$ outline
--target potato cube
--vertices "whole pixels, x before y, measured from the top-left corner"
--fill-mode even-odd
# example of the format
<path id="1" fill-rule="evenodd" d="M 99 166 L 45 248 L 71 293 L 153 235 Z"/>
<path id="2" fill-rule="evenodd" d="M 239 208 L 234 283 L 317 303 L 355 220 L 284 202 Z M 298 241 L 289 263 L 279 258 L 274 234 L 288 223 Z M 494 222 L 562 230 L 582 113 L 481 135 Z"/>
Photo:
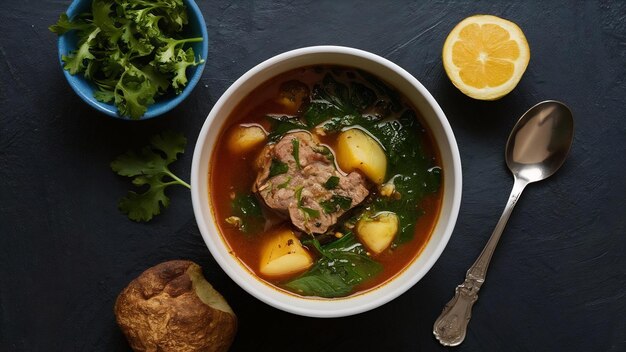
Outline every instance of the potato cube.
<path id="1" fill-rule="evenodd" d="M 385 178 L 387 163 L 386 156 L 380 144 L 372 137 L 365 132 L 357 128 L 353 128 L 340 133 L 338 137 L 336 155 L 338 164 L 341 169 L 346 172 L 351 172 L 355 170 L 359 170 L 374 183 L 378 184 L 382 184 Z"/>
<path id="2" fill-rule="evenodd" d="M 372 218 L 363 217 L 356 223 L 356 232 L 358 237 L 366 247 L 376 254 L 380 253 L 390 246 L 398 230 L 398 218 L 395 213 L 387 212 L 383 212 Z"/>
<path id="3" fill-rule="evenodd" d="M 237 153 L 245 153 L 255 148 L 266 140 L 266 133 L 262 127 L 254 125 L 238 125 L 231 129 L 228 139 L 228 146 L 231 151 Z"/>
<path id="4" fill-rule="evenodd" d="M 282 277 L 301 272 L 309 268 L 313 263 L 313 259 L 309 253 L 303 248 L 299 240 L 291 230 L 283 228 L 272 234 L 265 244 L 262 249 L 260 267 L 260 273 L 267 277 Z"/>

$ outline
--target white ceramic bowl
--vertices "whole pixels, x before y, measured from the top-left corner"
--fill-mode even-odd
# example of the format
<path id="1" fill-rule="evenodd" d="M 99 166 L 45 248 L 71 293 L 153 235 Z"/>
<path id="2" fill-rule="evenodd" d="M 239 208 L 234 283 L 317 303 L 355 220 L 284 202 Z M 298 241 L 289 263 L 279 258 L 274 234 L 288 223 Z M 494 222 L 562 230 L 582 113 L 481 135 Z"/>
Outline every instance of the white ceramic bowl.
<path id="1" fill-rule="evenodd" d="M 271 58 L 254 67 L 238 79 L 219 99 L 206 119 L 195 146 L 191 175 L 193 209 L 200 231 L 211 253 L 223 270 L 242 288 L 262 301 L 279 309 L 296 314 L 314 317 L 338 317 L 351 315 L 367 311 L 383 305 L 408 290 L 426 274 L 442 253 L 451 235 L 457 218 L 461 197 L 461 165 L 458 149 L 453 133 L 444 113 L 426 88 L 408 72 L 390 61 L 368 52 L 351 48 L 334 46 L 315 46 L 290 51 Z M 343 65 L 365 70 L 383 79 L 401 92 L 420 112 L 433 134 L 440 151 L 443 170 L 443 201 L 440 215 L 431 238 L 419 256 L 402 272 L 382 286 L 359 295 L 336 299 L 320 299 L 299 297 L 281 291 L 260 280 L 244 267 L 236 257 L 230 254 L 228 245 L 219 233 L 211 206 L 208 186 L 209 166 L 216 141 L 226 119 L 241 100 L 262 83 L 284 72 L 300 67 L 320 64 Z"/>

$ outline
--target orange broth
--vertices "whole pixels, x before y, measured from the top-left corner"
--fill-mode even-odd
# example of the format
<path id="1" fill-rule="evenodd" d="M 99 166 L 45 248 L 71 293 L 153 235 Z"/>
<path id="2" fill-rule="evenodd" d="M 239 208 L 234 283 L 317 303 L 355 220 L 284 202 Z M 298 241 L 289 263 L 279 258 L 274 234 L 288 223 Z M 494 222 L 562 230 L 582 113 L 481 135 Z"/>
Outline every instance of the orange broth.
<path id="1" fill-rule="evenodd" d="M 277 101 L 281 84 L 291 80 L 297 80 L 305 83 L 310 87 L 322 79 L 323 74 L 311 67 L 305 67 L 287 72 L 271 79 L 261 85 L 242 100 L 231 113 L 221 131 L 212 156 L 209 174 L 209 193 L 218 227 L 231 252 L 245 267 L 259 278 L 277 289 L 297 295 L 278 286 L 285 278 L 275 279 L 264 278 L 259 271 L 259 264 L 261 260 L 261 248 L 271 230 L 289 223 L 289 219 L 279 216 L 263 205 L 266 221 L 265 230 L 257 234 L 242 233 L 238 228 L 227 223 L 225 219 L 232 215 L 231 204 L 234 192 L 250 192 L 256 177 L 256 173 L 253 164 L 263 145 L 246 154 L 235 154 L 228 149 L 226 141 L 230 129 L 241 124 L 253 124 L 260 125 L 269 132 L 270 124 L 266 118 L 267 114 L 296 114 Z M 425 196 L 419 206 L 425 213 L 417 219 L 414 239 L 371 257 L 382 265 L 383 269 L 378 275 L 356 286 L 351 295 L 362 293 L 382 285 L 403 271 L 420 253 L 429 239 L 439 216 L 444 185 L 442 180 L 438 192 Z M 441 165 L 439 153 L 429 130 L 416 109 L 403 99 L 403 103 L 413 108 L 424 130 L 419 137 L 426 155 L 433 159 L 435 165 Z M 321 137 L 322 142 L 333 148 L 335 143 L 332 137 Z M 374 187 L 371 192 L 376 192 Z"/>

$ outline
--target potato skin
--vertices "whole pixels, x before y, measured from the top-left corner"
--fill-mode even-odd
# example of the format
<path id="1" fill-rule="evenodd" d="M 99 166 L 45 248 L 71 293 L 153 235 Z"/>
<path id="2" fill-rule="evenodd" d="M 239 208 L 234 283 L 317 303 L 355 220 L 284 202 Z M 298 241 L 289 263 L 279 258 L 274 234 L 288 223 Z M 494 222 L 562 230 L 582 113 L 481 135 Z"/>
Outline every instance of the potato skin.
<path id="1" fill-rule="evenodd" d="M 226 303 L 225 305 L 230 312 L 216 309 L 202 302 L 195 291 L 191 275 L 199 275 L 203 278 L 200 267 L 191 261 L 175 260 L 159 264 L 147 270 L 134 280 L 121 292 L 116 301 L 114 310 L 118 324 L 125 335 L 134 351 L 163 352 L 173 351 L 188 352 L 195 351 L 218 352 L 227 351 L 233 341 L 237 328 L 237 319 Z M 214 290 L 215 299 L 224 299 Z"/>

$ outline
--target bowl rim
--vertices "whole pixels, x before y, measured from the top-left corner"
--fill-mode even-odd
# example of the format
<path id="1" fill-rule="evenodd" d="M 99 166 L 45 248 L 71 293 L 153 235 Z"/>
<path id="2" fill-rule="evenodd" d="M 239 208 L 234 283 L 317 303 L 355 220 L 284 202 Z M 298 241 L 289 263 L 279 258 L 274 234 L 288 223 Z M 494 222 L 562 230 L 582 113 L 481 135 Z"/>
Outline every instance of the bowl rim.
<path id="1" fill-rule="evenodd" d="M 193 208 L 199 230 L 212 256 L 229 277 L 242 288 L 256 298 L 278 309 L 303 316 L 327 318 L 354 315 L 376 308 L 398 297 L 417 283 L 432 267 L 441 255 L 450 238 L 457 220 L 461 200 L 462 184 L 461 162 L 457 144 L 451 127 L 444 113 L 432 95 L 416 78 L 396 64 L 384 58 L 366 51 L 349 47 L 324 45 L 300 48 L 279 54 L 264 61 L 249 70 L 238 79 L 223 93 L 209 113 L 198 136 L 193 155 L 191 174 L 191 192 Z M 270 286 L 247 270 L 246 275 L 240 275 L 235 268 L 244 266 L 237 258 L 228 253 L 228 248 L 217 226 L 213 212 L 209 209 L 208 214 L 203 211 L 204 202 L 210 202 L 209 194 L 201 194 L 201 182 L 208 182 L 208 174 L 200 175 L 206 143 L 215 143 L 207 139 L 210 128 L 217 128 L 222 126 L 212 126 L 216 117 L 232 94 L 242 87 L 249 79 L 285 61 L 312 54 L 335 54 L 358 57 L 394 71 L 420 94 L 435 115 L 445 136 L 453 167 L 450 174 L 453 184 L 444 186 L 444 192 L 452 192 L 447 223 L 441 223 L 441 212 L 435 226 L 443 226 L 441 240 L 436 244 L 427 260 L 420 266 L 418 275 L 406 276 L 405 272 L 416 263 L 428 245 L 423 249 L 421 254 L 391 280 L 379 287 L 361 294 L 335 299 L 321 299 L 300 297 L 271 287 L 272 293 L 258 284 Z M 368 300 L 358 299 L 379 292 L 400 277 L 405 277 L 404 281 L 391 291 Z M 213 144 L 208 146 L 210 160 L 214 148 Z M 209 229 L 210 222 L 217 232 L 213 235 Z M 344 303 L 358 300 L 358 304 L 346 304 Z M 327 305 L 334 309 L 318 309 Z M 444 141 L 437 141 L 440 150 Z M 314 303 L 303 302 L 321 302 L 317 309 Z"/>
<path id="2" fill-rule="evenodd" d="M 117 107 L 111 104 L 99 102 L 92 96 L 85 91 L 78 88 L 74 81 L 76 79 L 84 79 L 84 77 L 76 77 L 63 68 L 62 56 L 68 52 L 67 46 L 65 41 L 67 38 L 65 33 L 59 36 L 57 41 L 58 53 L 58 58 L 60 66 L 66 80 L 72 89 L 83 101 L 96 110 L 109 116 L 120 120 L 129 121 L 139 121 L 151 119 L 160 116 L 173 109 L 189 96 L 199 81 L 202 75 L 208 59 L 208 44 L 209 39 L 205 21 L 201 11 L 194 0 L 183 0 L 188 9 L 188 15 L 190 11 L 197 18 L 203 40 L 202 43 L 201 56 L 205 61 L 201 64 L 196 66 L 196 70 L 181 93 L 176 95 L 172 98 L 165 101 L 163 105 L 156 107 L 149 105 L 147 111 L 139 119 L 135 120 L 119 115 Z M 87 0 L 73 0 L 66 11 L 68 17 L 73 18 L 81 4 Z"/>

